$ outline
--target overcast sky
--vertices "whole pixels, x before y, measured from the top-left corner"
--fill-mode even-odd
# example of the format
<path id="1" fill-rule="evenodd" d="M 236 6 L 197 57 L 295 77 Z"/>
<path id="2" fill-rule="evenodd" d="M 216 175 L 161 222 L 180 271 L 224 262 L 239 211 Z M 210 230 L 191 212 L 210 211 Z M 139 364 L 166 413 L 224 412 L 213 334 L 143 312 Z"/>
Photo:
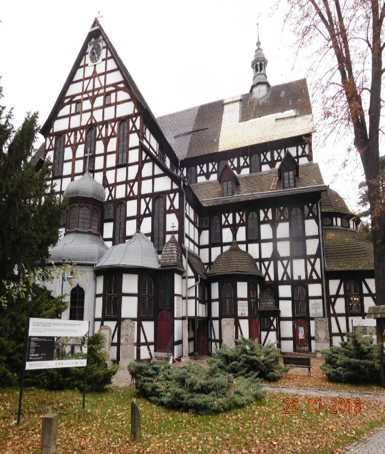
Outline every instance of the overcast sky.
<path id="1" fill-rule="evenodd" d="M 263 2 L 255 0 L 139 0 L 111 1 L 67 0 L 63 2 L 38 0 L 30 1 L 3 1 L 0 7 L 0 74 L 5 95 L 1 103 L 14 108 L 15 126 L 20 125 L 27 111 L 40 111 L 40 125 L 45 122 L 76 58 L 94 18 L 100 15 L 100 22 L 153 112 L 158 116 L 216 100 L 248 92 L 252 81 L 251 63 L 256 46 L 258 21 L 262 48 L 268 61 L 267 73 L 270 84 L 274 85 L 306 77 L 306 65 L 297 64 L 293 70 L 294 57 L 293 40 L 289 30 L 282 31 L 283 11 L 270 11 L 273 0 Z M 353 178 L 347 175 L 343 186 L 336 179 L 338 165 L 329 162 L 330 151 L 318 145 L 314 150 L 314 159 L 320 163 L 325 181 L 347 198 L 362 179 L 359 173 Z"/>

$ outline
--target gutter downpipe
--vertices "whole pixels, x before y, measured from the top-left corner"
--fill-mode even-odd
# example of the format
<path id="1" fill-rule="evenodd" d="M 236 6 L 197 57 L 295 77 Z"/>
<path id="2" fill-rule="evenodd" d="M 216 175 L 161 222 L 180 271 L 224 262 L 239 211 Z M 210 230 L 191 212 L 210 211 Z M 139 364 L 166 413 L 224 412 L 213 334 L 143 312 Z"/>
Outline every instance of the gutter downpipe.
<path id="1" fill-rule="evenodd" d="M 185 247 L 186 255 L 186 259 L 185 282 L 185 297 L 186 301 L 185 305 L 186 311 L 187 336 L 187 353 L 189 350 L 189 337 L 188 314 L 188 289 L 189 291 L 188 284 L 188 250 L 187 246 L 186 223 L 186 193 L 184 187 L 184 182 L 182 176 L 181 182 L 181 186 L 183 194 L 183 239 Z M 188 354 L 186 359 L 183 355 L 182 358 L 183 361 L 188 361 L 189 359 Z M 182 356 L 183 354 L 183 328 L 182 330 Z M 180 165 L 180 160 L 179 163 Z"/>

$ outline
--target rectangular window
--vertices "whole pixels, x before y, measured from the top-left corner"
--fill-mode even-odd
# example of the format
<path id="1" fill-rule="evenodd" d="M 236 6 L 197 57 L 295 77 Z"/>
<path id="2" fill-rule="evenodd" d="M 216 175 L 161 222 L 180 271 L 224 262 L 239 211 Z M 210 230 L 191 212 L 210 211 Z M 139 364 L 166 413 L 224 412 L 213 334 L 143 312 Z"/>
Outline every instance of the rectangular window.
<path id="1" fill-rule="evenodd" d="M 284 188 L 290 188 L 295 187 L 295 177 L 294 170 L 292 170 L 284 172 Z"/>
<path id="2" fill-rule="evenodd" d="M 233 181 L 229 180 L 223 182 L 223 192 L 224 197 L 233 195 L 232 182 Z"/>

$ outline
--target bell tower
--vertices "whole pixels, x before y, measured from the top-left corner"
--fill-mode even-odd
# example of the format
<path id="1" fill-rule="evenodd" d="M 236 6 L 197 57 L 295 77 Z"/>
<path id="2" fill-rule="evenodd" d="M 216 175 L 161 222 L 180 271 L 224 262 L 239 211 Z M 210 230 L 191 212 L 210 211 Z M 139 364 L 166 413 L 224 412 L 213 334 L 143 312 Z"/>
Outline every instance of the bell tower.
<path id="1" fill-rule="evenodd" d="M 267 79 L 266 73 L 266 69 L 268 61 L 265 57 L 261 47 L 260 48 L 261 44 L 259 36 L 259 24 L 257 24 L 257 48 L 254 55 L 254 59 L 252 61 L 251 66 L 253 70 L 253 78 L 252 85 L 250 91 L 251 96 L 255 99 L 262 99 L 269 94 L 271 87 Z"/>

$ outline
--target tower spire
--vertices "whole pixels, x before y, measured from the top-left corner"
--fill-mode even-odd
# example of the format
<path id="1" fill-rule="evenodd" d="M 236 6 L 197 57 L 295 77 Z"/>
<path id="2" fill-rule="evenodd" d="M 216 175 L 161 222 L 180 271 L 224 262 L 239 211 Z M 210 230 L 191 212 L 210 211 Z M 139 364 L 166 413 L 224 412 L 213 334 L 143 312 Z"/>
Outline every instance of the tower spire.
<path id="1" fill-rule="evenodd" d="M 250 91 L 251 96 L 255 99 L 261 99 L 268 95 L 270 91 L 270 85 L 267 79 L 266 70 L 267 65 L 268 61 L 265 57 L 261 47 L 259 32 L 259 23 L 257 23 L 257 48 L 255 52 L 253 61 L 251 62 L 251 66 L 253 70 L 253 78 L 252 85 Z"/>

